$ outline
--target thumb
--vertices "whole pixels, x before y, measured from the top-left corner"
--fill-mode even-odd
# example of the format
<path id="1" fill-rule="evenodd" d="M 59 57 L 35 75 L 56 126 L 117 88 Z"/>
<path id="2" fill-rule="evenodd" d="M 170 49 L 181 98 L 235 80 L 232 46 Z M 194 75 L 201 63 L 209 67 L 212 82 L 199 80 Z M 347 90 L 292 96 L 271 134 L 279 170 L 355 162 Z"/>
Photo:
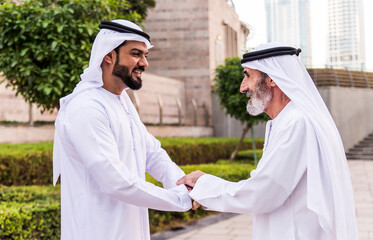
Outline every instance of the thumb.
<path id="1" fill-rule="evenodd" d="M 176 183 L 176 185 L 178 185 L 185 184 L 185 180 L 184 177 L 180 178 Z"/>

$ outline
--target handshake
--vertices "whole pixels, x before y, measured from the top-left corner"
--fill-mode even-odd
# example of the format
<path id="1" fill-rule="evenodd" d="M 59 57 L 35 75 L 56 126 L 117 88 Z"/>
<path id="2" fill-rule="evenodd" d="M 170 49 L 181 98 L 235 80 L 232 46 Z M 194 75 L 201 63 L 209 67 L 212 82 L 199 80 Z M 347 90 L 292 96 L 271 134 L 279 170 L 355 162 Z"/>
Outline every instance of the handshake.
<path id="1" fill-rule="evenodd" d="M 200 177 L 205 174 L 201 171 L 197 170 L 198 171 L 190 172 L 192 173 L 186 175 L 179 179 L 176 183 L 178 185 L 184 184 L 187 188 L 189 192 L 193 189 L 196 183 L 199 178 Z M 197 202 L 193 200 L 192 201 L 192 209 L 194 210 L 198 209 L 201 205 Z"/>

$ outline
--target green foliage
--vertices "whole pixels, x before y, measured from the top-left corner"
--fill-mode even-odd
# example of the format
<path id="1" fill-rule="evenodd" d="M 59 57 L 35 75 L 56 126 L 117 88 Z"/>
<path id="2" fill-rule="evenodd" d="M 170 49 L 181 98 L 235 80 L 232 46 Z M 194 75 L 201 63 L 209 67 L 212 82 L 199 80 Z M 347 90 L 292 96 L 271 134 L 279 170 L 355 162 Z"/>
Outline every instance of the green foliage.
<path id="1" fill-rule="evenodd" d="M 214 92 L 218 94 L 220 105 L 225 108 L 227 114 L 236 119 L 251 126 L 258 122 L 268 120 L 268 116 L 264 113 L 257 116 L 252 116 L 247 113 L 246 108 L 247 103 L 248 99 L 245 94 L 240 93 L 239 89 L 243 78 L 244 78 L 243 69 L 239 58 L 235 57 L 225 59 L 225 65 L 221 65 L 217 67 L 216 71 L 215 84 Z"/>
<path id="2" fill-rule="evenodd" d="M 27 154 L 31 155 L 48 151 L 52 151 L 53 146 L 53 142 L 40 142 L 36 143 L 31 143 L 11 144 L 0 144 L 0 157 L 12 156 L 16 157 L 22 154 Z"/>
<path id="3" fill-rule="evenodd" d="M 42 143 L 8 144 L 0 144 L 0 184 L 7 185 L 44 185 L 52 183 L 52 156 L 53 142 L 44 142 Z M 215 162 L 220 159 L 228 158 L 238 141 L 238 138 L 197 138 L 193 139 L 189 138 L 165 138 L 160 140 L 164 149 L 166 150 L 173 161 L 179 165 L 207 163 Z M 249 139 L 245 139 L 244 143 L 241 145 L 241 149 L 250 149 L 252 146 Z M 264 145 L 262 139 L 257 142 L 260 148 Z"/>
<path id="4" fill-rule="evenodd" d="M 60 231 L 60 197 L 59 188 L 34 186 L 24 187 L 10 187 L 0 186 L 0 239 L 51 239 L 59 239 Z"/>
<path id="5" fill-rule="evenodd" d="M 207 164 L 191 165 L 181 166 L 181 167 L 186 174 L 196 170 L 200 170 L 203 172 L 221 177 L 222 178 L 231 181 L 240 181 L 240 180 L 249 178 L 250 174 L 250 173 L 254 168 L 255 167 L 251 164 L 243 162 L 235 162 L 230 164 L 227 160 L 220 161 L 214 164 Z"/>
<path id="6" fill-rule="evenodd" d="M 175 143 L 171 144 L 162 144 L 163 148 L 167 151 L 173 161 L 179 165 L 196 164 L 208 163 L 215 162 L 220 159 L 228 158 L 240 139 L 234 138 L 221 138 L 217 139 L 211 138 L 205 138 L 193 142 L 193 140 L 189 142 L 188 140 L 180 139 L 179 140 L 175 139 Z M 245 139 L 240 146 L 240 150 L 248 149 L 252 149 L 251 139 Z M 263 141 L 259 139 L 258 143 L 259 147 L 263 147 Z M 167 141 L 172 141 L 172 139 L 168 139 Z"/>
<path id="7" fill-rule="evenodd" d="M 142 16 L 130 9 L 130 5 L 126 1 L 116 0 L 25 0 L 19 5 L 9 0 L 5 0 L 0 6 L 0 69 L 7 81 L 7 86 L 13 87 L 17 94 L 21 94 L 27 102 L 35 103 L 44 110 L 52 110 L 59 107 L 59 98 L 69 94 L 80 80 L 79 76 L 88 64 L 92 43 L 99 29 L 98 25 L 101 20 L 109 20 L 117 18 L 124 18 L 136 22 L 142 22 Z"/>
<path id="8" fill-rule="evenodd" d="M 7 185 L 39 185 L 50 184 L 52 181 L 52 142 L 46 142 L 45 143 L 31 144 L 0 144 L 0 184 Z"/>
<path id="9" fill-rule="evenodd" d="M 14 186 L 8 187 L 0 185 L 0 239 L 59 239 L 60 235 L 60 187 L 46 186 Z M 250 171 L 255 167 L 247 163 L 238 163 L 230 164 L 226 161 L 219 161 L 219 163 L 213 164 L 194 165 L 182 166 L 181 168 L 187 173 L 198 169 L 203 171 L 223 178 L 230 181 L 237 181 L 249 178 Z M 199 208 L 197 211 L 177 212 L 168 212 L 153 210 L 149 210 L 149 217 L 151 232 L 153 233 L 162 230 L 203 217 L 213 213 Z M 147 181 L 161 185 L 148 175 L 147 174 Z"/>
<path id="10" fill-rule="evenodd" d="M 254 160 L 254 151 L 252 150 L 246 150 L 238 152 L 236 157 L 235 159 L 239 161 L 240 160 L 250 161 Z M 257 157 L 259 160 L 262 156 L 263 152 L 262 150 L 256 150 Z"/>
<path id="11" fill-rule="evenodd" d="M 140 15 L 145 19 L 147 15 L 147 12 L 148 8 L 154 8 L 155 6 L 155 0 L 127 0 L 127 1 L 130 5 L 130 11 L 134 13 L 138 13 Z"/>

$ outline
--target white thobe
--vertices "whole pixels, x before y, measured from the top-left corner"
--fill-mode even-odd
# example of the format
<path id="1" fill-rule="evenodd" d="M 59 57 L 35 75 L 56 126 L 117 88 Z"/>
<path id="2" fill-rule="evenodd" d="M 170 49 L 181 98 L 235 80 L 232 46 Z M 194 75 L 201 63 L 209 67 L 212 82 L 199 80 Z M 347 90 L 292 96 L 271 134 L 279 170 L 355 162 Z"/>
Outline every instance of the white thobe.
<path id="1" fill-rule="evenodd" d="M 126 92 L 121 95 L 115 95 L 102 88 L 94 88 L 83 91 L 73 98 L 60 112 L 56 122 L 54 156 L 61 173 L 61 239 L 72 240 L 122 240 L 126 239 L 149 240 L 150 236 L 148 214 L 148 208 L 169 211 L 185 211 L 191 208 L 191 201 L 185 186 L 176 186 L 176 181 L 184 175 L 183 171 L 173 163 L 164 150 L 160 147 L 160 143 L 146 130 Z M 163 189 L 145 181 L 145 172 L 149 172 L 154 178 L 163 183 Z"/>
<path id="2" fill-rule="evenodd" d="M 230 182 L 214 176 L 207 174 L 199 178 L 194 188 L 190 193 L 191 197 L 210 210 L 239 213 L 254 215 L 252 239 L 257 240 L 329 240 L 334 238 L 325 232 L 319 223 L 317 215 L 307 207 L 308 188 L 314 187 L 307 182 L 307 163 L 309 158 L 317 159 L 318 151 L 317 139 L 312 127 L 301 113 L 295 107 L 291 101 L 279 114 L 275 119 L 267 122 L 264 148 L 262 157 L 258 164 L 257 169 L 251 172 L 251 178 L 237 182 Z"/>

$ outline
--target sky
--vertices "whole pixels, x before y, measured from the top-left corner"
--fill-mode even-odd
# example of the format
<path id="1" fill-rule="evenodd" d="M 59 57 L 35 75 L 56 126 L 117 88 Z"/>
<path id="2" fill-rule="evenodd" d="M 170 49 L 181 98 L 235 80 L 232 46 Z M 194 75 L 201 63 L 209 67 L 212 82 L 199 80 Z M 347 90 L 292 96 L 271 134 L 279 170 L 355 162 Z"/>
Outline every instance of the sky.
<path id="1" fill-rule="evenodd" d="M 235 6 L 236 11 L 240 18 L 240 20 L 248 24 L 251 30 L 252 34 L 249 35 L 249 39 L 247 45 L 248 48 L 252 48 L 258 46 L 258 45 L 267 41 L 266 24 L 265 0 L 232 0 Z M 326 65 L 327 39 L 327 0 L 310 0 L 311 8 L 311 25 L 313 66 L 320 67 Z M 364 12 L 365 46 L 365 54 L 367 70 L 369 71 L 373 71 L 373 45 L 368 43 L 373 43 L 373 28 L 370 26 L 373 22 L 373 0 L 362 0 Z"/>

